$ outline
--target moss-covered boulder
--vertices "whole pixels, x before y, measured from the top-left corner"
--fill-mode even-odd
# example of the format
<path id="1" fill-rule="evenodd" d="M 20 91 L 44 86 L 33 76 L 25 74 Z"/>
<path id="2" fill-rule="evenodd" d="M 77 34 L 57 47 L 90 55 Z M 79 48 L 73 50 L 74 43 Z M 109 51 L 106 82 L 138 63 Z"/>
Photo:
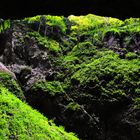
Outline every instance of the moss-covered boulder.
<path id="1" fill-rule="evenodd" d="M 19 100 L 18 98 L 17 98 L 10 92 L 5 88 L 4 87 L 0 87 L 0 133 L 0 139 L 6 140 L 7 139 L 29 140 L 34 140 L 32 139 L 39 140 L 37 139 L 44 140 L 44 139 L 51 140 L 77 140 L 79 139 L 75 137 L 74 134 L 65 132 L 63 127 L 58 127 L 51 121 L 50 121 L 38 112 Z"/>

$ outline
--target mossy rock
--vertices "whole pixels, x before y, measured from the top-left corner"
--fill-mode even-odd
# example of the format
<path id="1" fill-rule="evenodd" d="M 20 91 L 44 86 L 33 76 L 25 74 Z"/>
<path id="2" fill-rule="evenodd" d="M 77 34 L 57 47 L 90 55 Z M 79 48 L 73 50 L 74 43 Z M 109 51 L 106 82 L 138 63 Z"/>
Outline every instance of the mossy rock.
<path id="1" fill-rule="evenodd" d="M 62 83 L 58 81 L 39 81 L 37 82 L 33 85 L 33 86 L 31 90 L 37 92 L 42 92 L 48 94 L 52 96 L 54 96 L 58 94 L 59 95 L 60 93 L 60 95 L 64 93 L 64 91 Z"/>
<path id="2" fill-rule="evenodd" d="M 43 48 L 46 49 L 44 48 L 48 49 L 49 52 L 50 50 L 50 53 L 53 52 L 57 54 L 61 52 L 61 48 L 58 42 L 54 40 L 47 37 L 45 37 L 41 36 L 38 32 L 28 32 L 25 37 L 26 38 L 30 38 L 28 39 L 34 38 L 37 42 L 38 44 L 41 48 L 42 50 Z"/>
<path id="3" fill-rule="evenodd" d="M 79 139 L 75 137 L 73 133 L 66 133 L 63 127 L 58 127 L 51 121 L 50 121 L 38 112 L 22 102 L 6 89 L 7 88 L 0 87 L 0 133 L 0 139 L 5 140 L 9 139 L 28 140 L 45 140 L 43 139 L 50 140 L 77 140 Z"/>
<path id="4" fill-rule="evenodd" d="M 21 91 L 21 88 L 17 81 L 14 79 L 13 78 L 11 75 L 3 72 L 0 72 L 0 86 L 2 86 L 6 88 L 15 95 L 22 100 L 26 100 L 25 99 L 22 89 Z"/>
<path id="5" fill-rule="evenodd" d="M 104 93 L 106 92 L 112 94 L 117 94 L 119 93 L 121 95 L 129 94 L 133 94 L 135 93 L 135 89 L 139 83 L 139 77 L 138 79 L 139 73 L 139 69 L 140 65 L 139 60 L 135 59 L 131 61 L 125 60 L 120 59 L 119 56 L 111 51 L 100 51 L 87 63 L 88 64 L 84 63 L 80 65 L 78 71 L 76 68 L 75 71 L 71 77 L 71 79 L 78 81 L 80 82 L 77 82 L 81 85 L 81 89 L 83 87 L 89 88 L 88 87 L 94 90 L 94 89 L 98 88 L 98 91 L 102 92 L 100 93 Z M 119 92 L 117 91 L 118 89 L 119 91 Z"/>
<path id="6" fill-rule="evenodd" d="M 39 26 L 43 24 L 48 25 L 54 27 L 56 26 L 60 28 L 61 32 L 65 33 L 66 31 L 66 26 L 65 21 L 63 16 L 59 16 L 45 15 L 39 16 L 41 15 L 33 17 L 26 18 L 23 20 L 29 24 L 39 22 Z"/>
<path id="7" fill-rule="evenodd" d="M 43 65 L 49 60 L 51 65 L 44 70 L 42 65 L 36 65 L 37 70 L 41 68 L 41 74 L 44 74 L 44 81 L 38 81 L 25 93 L 29 104 L 43 113 L 47 116 L 56 120 L 56 122 L 63 124 L 70 130 L 77 132 L 82 139 L 100 139 L 96 134 L 101 132 L 103 137 L 108 133 L 108 139 L 112 139 L 113 136 L 120 135 L 120 130 L 118 131 L 118 127 L 114 125 L 113 129 L 118 132 L 110 133 L 112 130 L 112 124 L 116 124 L 116 119 L 122 127 L 122 122 L 120 118 L 122 115 L 122 109 L 124 112 L 131 106 L 140 109 L 140 101 L 139 97 L 140 93 L 140 74 L 139 47 L 140 25 L 140 19 L 136 18 L 131 18 L 124 21 L 109 17 L 103 17 L 90 14 L 85 16 L 70 16 L 67 18 L 56 16 L 37 16 L 30 18 L 25 18 L 23 24 L 29 29 L 24 32 L 26 41 L 25 46 L 32 46 L 32 42 L 36 45 L 37 51 L 40 50 L 45 53 L 41 60 L 39 56 L 38 62 L 34 59 L 36 63 L 42 64 L 39 62 L 43 60 Z M 91 118 L 97 118 L 97 123 L 101 128 L 100 130 L 95 128 L 94 120 L 91 124 Z M 12 82 L 7 83 L 3 86 L 7 88 L 14 93 L 7 85 L 11 84 Z M 38 134 L 43 140 L 42 134 Z M 37 27 L 33 29 L 32 25 Z M 110 120 L 110 124 L 106 123 Z M 29 128 L 29 132 L 33 133 Z M 108 130 L 107 131 L 105 126 L 107 126 Z M 4 82 L 6 83 L 8 79 Z M 46 59 L 44 59 L 44 55 Z"/>

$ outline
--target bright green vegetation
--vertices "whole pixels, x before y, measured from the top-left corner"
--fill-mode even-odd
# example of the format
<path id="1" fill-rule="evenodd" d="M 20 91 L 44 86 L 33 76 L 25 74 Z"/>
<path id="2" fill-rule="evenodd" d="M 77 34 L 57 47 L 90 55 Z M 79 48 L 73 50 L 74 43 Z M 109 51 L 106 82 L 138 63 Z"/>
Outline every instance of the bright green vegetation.
<path id="1" fill-rule="evenodd" d="M 59 16 L 43 15 L 45 16 L 38 16 L 27 18 L 26 18 L 23 20 L 30 24 L 31 23 L 40 22 L 40 24 L 42 24 L 41 21 L 42 23 L 41 19 L 42 17 L 45 18 L 46 22 L 45 20 L 46 24 L 47 25 L 48 25 L 52 27 L 57 26 L 55 27 L 59 27 L 62 32 L 65 33 L 66 31 L 66 25 L 64 21 L 64 17 L 62 15 L 61 17 Z"/>
<path id="2" fill-rule="evenodd" d="M 97 29 L 99 32 L 99 30 L 101 31 L 107 29 L 105 30 L 110 30 L 110 28 L 113 28 L 120 27 L 124 24 L 123 21 L 113 18 L 109 17 L 102 17 L 90 14 L 86 16 L 70 16 L 68 17 L 69 19 L 73 24 L 71 30 L 74 31 L 78 31 L 78 33 L 80 33 L 86 31 L 93 33 L 97 33 Z"/>
<path id="3" fill-rule="evenodd" d="M 80 35 L 83 34 L 88 34 L 93 36 L 93 38 L 100 39 L 102 40 L 104 38 L 105 34 L 109 32 L 113 34 L 118 34 L 120 35 L 122 33 L 138 33 L 140 30 L 140 19 L 138 18 L 131 18 L 124 21 L 121 21 L 121 20 L 109 17 L 104 17 L 98 16 L 91 14 L 90 14 L 86 16 L 73 16 L 73 15 L 68 17 L 71 23 L 72 23 L 71 30 L 72 31 L 71 35 L 74 36 L 78 34 Z"/>
<path id="4" fill-rule="evenodd" d="M 57 94 L 61 94 L 64 93 L 64 89 L 63 88 L 62 83 L 61 83 L 58 81 L 46 82 L 48 81 L 38 81 L 37 84 L 36 82 L 32 88 L 33 91 L 40 91 L 41 93 L 41 91 L 49 94 L 53 96 Z"/>
<path id="5" fill-rule="evenodd" d="M 117 33 L 118 34 L 130 32 L 128 33 L 135 33 L 140 31 L 140 19 L 138 18 L 133 18 L 127 19 L 124 21 L 119 20 L 119 19 L 108 17 L 103 17 L 91 14 L 86 15 L 88 16 L 76 16 L 72 15 L 68 17 L 69 23 L 70 21 L 71 26 L 70 31 L 71 29 L 71 36 L 75 36 L 85 34 L 93 35 L 94 38 L 97 38 L 102 39 L 107 32 Z M 66 23 L 65 17 L 61 16 L 56 16 L 46 15 L 40 16 L 41 15 L 33 17 L 27 18 L 25 18 L 24 21 L 30 24 L 33 23 L 38 22 L 41 24 L 42 20 L 41 22 L 42 17 L 46 19 L 45 20 L 46 25 L 53 27 L 57 26 L 58 27 L 59 27 L 62 32 L 65 33 L 66 33 L 67 25 L 67 21 Z"/>
<path id="6" fill-rule="evenodd" d="M 116 54 L 112 51 L 107 50 L 107 49 L 102 50 L 94 49 L 96 48 L 92 45 L 88 43 L 83 43 L 79 45 L 74 47 L 72 51 L 65 57 L 63 57 L 62 62 L 63 63 L 65 68 L 69 69 L 70 74 L 72 80 L 77 81 L 76 83 L 79 84 L 83 91 L 84 88 L 89 90 L 92 89 L 92 90 L 97 92 L 97 94 L 113 95 L 118 94 L 116 95 L 137 94 L 136 89 L 136 88 L 140 86 L 139 79 L 140 81 L 140 61 L 138 57 L 137 60 L 134 56 L 133 59 L 122 59 L 121 59 L 118 54 Z M 131 58 L 135 54 L 131 53 L 131 54 Z M 86 47 L 85 50 L 82 48 Z M 129 53 L 127 57 L 130 56 Z"/>
<path id="7" fill-rule="evenodd" d="M 38 44 L 44 48 L 46 48 L 50 51 L 52 52 L 59 53 L 61 50 L 61 48 L 58 42 L 54 40 L 47 37 L 43 37 L 37 32 L 28 32 L 26 36 L 26 38 L 34 38 L 37 42 Z"/>
<path id="8" fill-rule="evenodd" d="M 72 23 L 71 31 L 72 31 L 71 35 L 74 36 L 78 34 L 79 35 L 86 35 L 84 34 L 91 36 L 90 41 L 91 39 L 91 38 L 97 40 L 97 41 L 100 40 L 101 42 L 107 32 L 119 33 L 120 32 L 120 28 L 124 25 L 124 22 L 118 19 L 113 18 L 109 17 L 102 17 L 90 14 L 86 16 L 70 16 L 68 17 L 69 19 Z"/>
<path id="9" fill-rule="evenodd" d="M 6 90 L 8 90 L 18 97 L 19 98 L 23 100 L 24 100 L 24 96 L 22 91 L 20 87 L 17 83 L 18 82 L 14 80 L 12 76 L 6 73 L 2 72 L 0 72 L 0 86 L 2 86 L 6 88 L 8 89 Z"/>
<path id="10" fill-rule="evenodd" d="M 58 127 L 51 121 L 50 121 L 38 112 L 34 110 L 30 107 L 24 103 L 22 102 L 7 90 L 6 88 L 0 87 L 0 133 L 0 139 L 3 140 L 13 139 L 24 140 L 79 140 L 71 133 L 67 133 L 65 132 L 63 127 Z"/>
<path id="11" fill-rule="evenodd" d="M 115 96 L 118 95 L 122 95 L 124 96 L 128 94 L 134 95 L 138 93 L 136 89 L 140 86 L 139 80 L 140 80 L 140 59 L 138 54 L 126 48 L 123 48 L 122 51 L 126 51 L 126 53 L 123 60 L 117 53 L 104 48 L 104 39 L 107 34 L 114 37 L 123 39 L 127 46 L 133 42 L 134 36 L 139 33 L 140 23 L 140 19 L 132 18 L 122 21 L 114 18 L 102 17 L 90 14 L 86 16 L 69 16 L 68 18 L 72 24 L 71 29 L 70 36 L 76 39 L 81 35 L 84 39 L 78 42 L 78 39 L 76 42 L 67 53 L 67 54 L 60 57 L 60 63 L 57 65 L 62 65 L 66 70 L 68 77 L 64 79 L 64 83 L 73 83 L 77 84 L 77 86 L 81 88 L 81 90 L 87 93 L 89 92 L 93 94 L 106 95 L 106 96 L 111 95 Z M 115 47 L 118 49 L 117 42 Z"/>
<path id="12" fill-rule="evenodd" d="M 0 24 L 0 33 L 4 32 L 5 30 L 10 28 L 10 20 L 5 20 L 4 22 L 3 20 Z"/>
<path id="13" fill-rule="evenodd" d="M 140 32 L 140 18 L 129 18 L 131 19 L 127 19 L 124 21 L 125 25 L 124 28 L 123 26 L 124 31 L 128 32 L 132 32 L 133 33 L 138 32 L 136 33 Z"/>

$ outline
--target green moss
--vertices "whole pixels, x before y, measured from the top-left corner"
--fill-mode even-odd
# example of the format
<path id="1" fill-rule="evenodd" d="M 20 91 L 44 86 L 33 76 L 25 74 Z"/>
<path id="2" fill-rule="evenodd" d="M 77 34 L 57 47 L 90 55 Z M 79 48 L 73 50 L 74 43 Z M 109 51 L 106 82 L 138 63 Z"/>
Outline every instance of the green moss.
<path id="1" fill-rule="evenodd" d="M 66 31 L 66 25 L 64 21 L 64 17 L 62 16 L 54 16 L 48 15 L 46 16 L 47 22 L 47 24 L 51 26 L 56 26 L 60 27 L 61 30 L 64 34 Z"/>
<path id="2" fill-rule="evenodd" d="M 60 94 L 64 93 L 64 89 L 63 88 L 62 83 L 61 83 L 58 81 L 46 82 L 48 81 L 38 81 L 37 84 L 36 82 L 32 88 L 32 90 L 36 91 L 40 91 L 45 92 L 53 96 L 57 95 L 55 94 Z"/>
<path id="3" fill-rule="evenodd" d="M 133 59 L 137 59 L 138 57 L 138 55 L 137 54 L 132 52 L 129 52 L 125 55 L 126 59 L 132 60 Z"/>
<path id="4" fill-rule="evenodd" d="M 132 34 L 135 33 L 139 33 L 140 29 L 140 19 L 138 18 L 131 18 L 124 21 L 124 22 L 118 19 L 109 17 L 104 17 L 98 16 L 91 14 L 84 16 L 73 16 L 73 15 L 68 17 L 72 25 L 71 28 L 71 34 L 72 36 L 84 34 L 89 34 L 95 38 L 101 40 L 103 39 L 107 32 L 108 33 L 121 35 L 123 33 L 128 33 Z"/>
<path id="5" fill-rule="evenodd" d="M 129 18 L 131 19 L 127 19 L 124 21 L 125 25 L 123 28 L 125 31 L 125 32 L 138 33 L 140 32 L 140 18 Z"/>
<path id="6" fill-rule="evenodd" d="M 72 50 L 71 53 L 79 57 L 82 55 L 82 56 L 86 55 L 84 56 L 91 54 L 89 55 L 94 55 L 95 50 L 96 52 L 96 47 L 90 42 L 85 42 L 87 41 L 77 44 Z"/>
<path id="7" fill-rule="evenodd" d="M 79 67 L 78 65 L 84 62 L 87 63 L 88 63 L 89 60 L 95 55 L 97 51 L 95 46 L 90 42 L 84 41 L 86 42 L 79 43 L 73 47 L 73 48 L 66 56 L 62 56 L 61 59 L 62 59 L 61 61 L 63 62 L 61 62 L 64 66 L 66 68 L 74 68 L 73 70 L 78 67 Z"/>
<path id="8" fill-rule="evenodd" d="M 28 23 L 40 22 L 41 24 L 41 19 L 42 17 L 46 19 L 45 23 L 46 21 L 46 25 L 52 26 L 52 27 L 56 26 L 60 28 L 60 29 L 64 34 L 66 31 L 66 25 L 64 21 L 64 17 L 63 16 L 59 16 L 45 15 L 41 16 L 39 15 L 37 16 L 23 19 L 25 20 L 23 21 L 26 21 Z"/>
<path id="9" fill-rule="evenodd" d="M 77 81 L 79 81 L 80 85 L 86 87 L 92 87 L 93 91 L 94 89 L 98 89 L 97 91 L 101 93 L 113 94 L 117 94 L 120 93 L 120 95 L 130 94 L 134 94 L 135 93 L 134 89 L 138 86 L 139 82 L 139 70 L 140 64 L 139 60 L 133 59 L 135 60 L 128 61 L 130 60 L 123 60 L 119 58 L 119 56 L 111 51 L 103 50 L 105 51 L 99 51 L 93 56 L 94 57 L 87 62 L 89 63 L 82 63 L 77 70 L 75 67 L 75 72 L 72 74 L 71 79 L 73 79 Z"/>
<path id="10" fill-rule="evenodd" d="M 39 14 L 38 16 L 30 17 L 24 19 L 24 21 L 28 21 L 26 22 L 31 23 L 38 21 L 40 21 L 40 17 L 41 17 Z"/>
<path id="11" fill-rule="evenodd" d="M 10 20 L 5 20 L 1 23 L 0 24 L 0 33 L 1 33 L 6 30 L 10 28 Z"/>
<path id="12" fill-rule="evenodd" d="M 61 48 L 58 42 L 54 40 L 47 37 L 43 37 L 37 32 L 28 32 L 26 36 L 26 38 L 34 38 L 37 42 L 38 44 L 44 48 L 46 48 L 50 51 L 57 53 L 61 51 Z"/>
<path id="13" fill-rule="evenodd" d="M 124 21 L 109 17 L 103 17 L 90 14 L 86 16 L 70 16 L 67 18 L 60 16 L 37 16 L 30 18 L 26 18 L 23 23 L 33 25 L 28 27 L 28 32 L 26 36 L 29 40 L 33 39 L 40 49 L 46 51 L 49 59 L 53 67 L 52 68 L 56 73 L 55 81 L 39 81 L 32 86 L 31 93 L 36 94 L 40 94 L 52 96 L 60 95 L 64 95 L 65 100 L 61 99 L 65 105 L 68 104 L 66 109 L 74 111 L 79 110 L 81 104 L 88 112 L 92 114 L 93 104 L 97 102 L 101 101 L 101 108 L 105 103 L 107 106 L 121 99 L 124 103 L 129 97 L 134 99 L 136 108 L 140 108 L 140 98 L 139 100 L 140 92 L 140 63 L 139 50 L 137 49 L 138 44 L 137 40 L 140 34 L 140 19 L 136 18 L 131 18 Z M 38 113 L 22 103 L 16 98 L 3 88 L 1 88 L 0 103 L 2 109 L 0 110 L 1 116 L 0 128 L 5 128 L 0 130 L 1 139 L 12 137 L 16 139 L 75 139 L 73 136 L 66 133 L 51 122 L 49 122 L 52 125 L 48 125 L 48 119 L 46 119 Z M 8 76 L 9 75 L 0 74 L 0 85 L 6 88 L 19 97 L 21 90 L 15 81 Z M 54 54 L 59 54 L 52 58 L 51 51 Z M 108 49 L 113 49 L 116 53 Z M 108 43 L 113 41 L 114 44 Z M 134 43 L 137 45 L 133 48 Z M 43 22 L 42 18 L 46 18 Z M 47 30 L 45 34 L 43 30 Z M 120 57 L 122 52 L 123 57 Z M 37 31 L 39 32 L 33 32 L 33 30 Z M 66 25 L 66 20 L 68 21 Z"/>
<path id="14" fill-rule="evenodd" d="M 67 109 L 69 109 L 73 111 L 79 110 L 80 109 L 80 105 L 78 103 L 74 102 L 70 102 L 67 106 Z"/>
<path id="15" fill-rule="evenodd" d="M 114 27 L 118 27 L 122 25 L 123 25 L 123 21 L 113 18 L 105 17 L 98 16 L 91 14 L 90 14 L 86 16 L 70 16 L 68 17 L 69 19 L 73 24 L 72 28 L 70 29 L 73 30 L 78 30 L 76 31 L 82 30 L 80 31 L 89 30 L 98 29 L 104 26 L 108 28 L 110 26 Z"/>
<path id="16" fill-rule="evenodd" d="M 140 98 L 138 97 L 134 99 L 134 104 L 133 108 L 136 109 L 140 109 Z"/>
<path id="17" fill-rule="evenodd" d="M 104 17 L 98 16 L 91 14 L 90 14 L 86 16 L 73 16 L 73 15 L 68 17 L 72 24 L 71 30 L 73 35 L 74 33 L 79 34 L 80 34 L 84 32 L 87 34 L 92 34 L 92 35 L 96 34 L 97 36 L 97 38 L 103 38 L 104 34 L 112 29 L 113 30 L 116 32 L 119 32 L 118 29 L 120 27 L 124 24 L 124 22 L 120 20 L 114 18 L 108 17 Z"/>
<path id="18" fill-rule="evenodd" d="M 14 80 L 12 76 L 6 73 L 2 72 L 0 72 L 0 86 L 2 86 L 6 88 L 15 95 L 19 98 L 23 100 L 24 99 L 25 99 L 22 91 L 18 83 L 16 83 L 18 82 Z"/>
<path id="19" fill-rule="evenodd" d="M 140 88 L 136 88 L 135 91 L 137 95 L 140 95 Z"/>
<path id="20" fill-rule="evenodd" d="M 3 140 L 13 139 L 24 140 L 46 140 L 75 140 L 79 139 L 77 138 L 71 133 L 69 133 L 65 132 L 63 127 L 57 127 L 54 123 L 50 121 L 38 112 L 34 110 L 30 107 L 22 102 L 12 94 L 6 89 L 2 87 L 0 87 L 0 133 L 0 139 Z"/>

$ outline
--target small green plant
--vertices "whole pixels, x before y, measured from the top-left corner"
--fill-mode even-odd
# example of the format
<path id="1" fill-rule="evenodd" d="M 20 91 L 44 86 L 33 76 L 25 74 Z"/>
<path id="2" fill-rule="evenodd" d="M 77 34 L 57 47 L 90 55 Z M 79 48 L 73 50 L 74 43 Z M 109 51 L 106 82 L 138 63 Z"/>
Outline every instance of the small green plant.
<path id="1" fill-rule="evenodd" d="M 102 94 L 102 93 L 118 95 L 133 94 L 135 93 L 134 89 L 138 87 L 137 86 L 139 83 L 139 78 L 137 77 L 139 74 L 139 67 L 140 65 L 139 60 L 135 60 L 135 59 L 131 61 L 127 60 L 123 60 L 119 58 L 119 56 L 111 51 L 103 50 L 105 51 L 97 51 L 95 55 L 86 63 L 81 63 L 81 65 L 77 68 L 75 65 L 75 70 L 73 66 L 73 69 L 71 79 L 72 79 L 80 82 L 78 82 L 80 86 L 90 88 L 97 91 Z M 67 66 L 70 68 L 71 68 L 68 64 Z"/>

